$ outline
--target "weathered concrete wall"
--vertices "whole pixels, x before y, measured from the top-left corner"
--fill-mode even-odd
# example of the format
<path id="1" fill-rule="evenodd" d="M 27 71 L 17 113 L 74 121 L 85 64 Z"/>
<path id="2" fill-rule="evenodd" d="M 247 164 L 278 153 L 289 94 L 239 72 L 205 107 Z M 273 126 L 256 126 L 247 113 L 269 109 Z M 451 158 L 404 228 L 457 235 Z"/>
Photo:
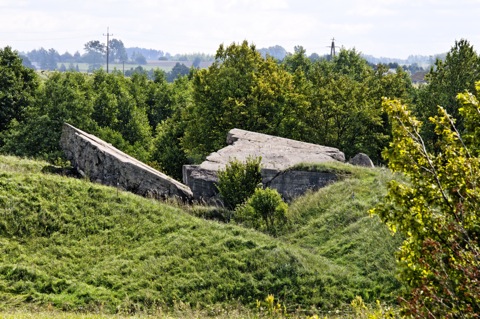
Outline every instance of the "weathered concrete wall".
<path id="1" fill-rule="evenodd" d="M 218 181 L 217 171 L 201 169 L 199 165 L 184 165 L 182 175 L 183 173 L 183 183 L 187 185 L 192 191 L 195 200 L 209 202 L 207 203 L 214 204 L 219 201 L 217 197 L 218 191 L 216 187 L 216 184 Z"/>
<path id="2" fill-rule="evenodd" d="M 320 163 L 332 161 L 345 162 L 344 153 L 334 148 L 308 143 L 237 129 L 232 129 L 227 136 L 228 146 L 209 155 L 204 162 L 197 166 L 184 166 L 183 175 L 183 182 L 191 188 L 195 199 L 208 202 L 218 202 L 218 193 L 215 185 L 218 181 L 217 172 L 223 169 L 233 159 L 244 161 L 249 157 L 262 157 L 262 177 L 264 186 L 277 189 L 284 199 L 290 200 L 303 194 L 308 190 L 316 190 L 336 180 L 337 176 L 331 173 L 310 172 L 290 170 L 289 168 L 301 163 Z"/>
<path id="3" fill-rule="evenodd" d="M 87 177 L 92 181 L 121 188 L 143 196 L 161 199 L 172 197 L 176 197 L 184 201 L 190 201 L 193 197 L 191 190 L 185 185 L 160 172 L 124 153 L 102 140 L 90 134 L 84 132 L 68 124 L 64 124 L 60 144 L 67 158 L 81 175 Z"/>
<path id="4" fill-rule="evenodd" d="M 277 190 L 287 202 L 304 194 L 308 191 L 315 191 L 332 183 L 338 180 L 338 176 L 336 174 L 329 172 L 317 172 L 293 170 L 289 170 L 280 172 L 270 178 L 267 174 L 267 170 L 263 170 L 262 173 L 264 184 L 266 186 Z"/>

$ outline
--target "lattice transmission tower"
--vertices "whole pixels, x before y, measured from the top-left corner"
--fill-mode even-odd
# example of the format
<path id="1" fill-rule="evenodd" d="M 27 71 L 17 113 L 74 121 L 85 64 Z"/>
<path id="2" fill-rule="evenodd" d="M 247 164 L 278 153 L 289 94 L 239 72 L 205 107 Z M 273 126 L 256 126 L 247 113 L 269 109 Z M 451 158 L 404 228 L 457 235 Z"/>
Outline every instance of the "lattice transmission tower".
<path id="1" fill-rule="evenodd" d="M 333 60 L 334 56 L 335 58 L 336 52 L 336 48 L 337 48 L 339 47 L 335 46 L 335 38 L 332 38 L 332 40 L 330 48 L 330 60 Z"/>

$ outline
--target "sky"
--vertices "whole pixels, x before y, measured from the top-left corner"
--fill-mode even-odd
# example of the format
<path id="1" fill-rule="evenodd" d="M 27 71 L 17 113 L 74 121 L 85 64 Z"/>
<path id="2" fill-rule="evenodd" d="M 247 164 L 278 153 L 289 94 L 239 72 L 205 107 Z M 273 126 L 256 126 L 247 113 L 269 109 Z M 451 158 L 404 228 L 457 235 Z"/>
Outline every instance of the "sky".
<path id="1" fill-rule="evenodd" d="M 228 45 L 246 40 L 260 49 L 278 45 L 293 53 L 295 46 L 302 46 L 308 54 L 315 53 L 321 55 L 330 53 L 330 45 L 334 37 L 336 46 L 351 49 L 373 56 L 405 59 L 410 55 L 433 55 L 449 51 L 457 39 L 467 39 L 477 51 L 480 44 L 480 0 L 245 0 L 20 0 L 0 0 L 0 48 L 7 46 L 24 53 L 42 47 L 46 49 L 54 48 L 61 54 L 67 51 L 84 53 L 84 44 L 91 40 L 107 41 L 107 29 L 111 37 L 123 41 L 125 47 L 137 47 L 160 50 L 171 54 L 194 53 L 214 54 L 221 44 Z"/>

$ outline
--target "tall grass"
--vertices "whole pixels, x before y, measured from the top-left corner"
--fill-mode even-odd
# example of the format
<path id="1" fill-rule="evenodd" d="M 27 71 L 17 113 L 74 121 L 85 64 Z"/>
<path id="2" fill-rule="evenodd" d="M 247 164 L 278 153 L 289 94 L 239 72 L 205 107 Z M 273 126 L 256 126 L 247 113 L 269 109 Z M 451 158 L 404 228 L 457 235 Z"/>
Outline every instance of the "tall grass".
<path id="1" fill-rule="evenodd" d="M 370 216 L 368 212 L 386 193 L 386 184 L 395 177 L 386 169 L 380 168 L 372 169 L 352 166 L 345 164 L 322 165 L 318 167 L 307 165 L 308 169 L 320 171 L 328 170 L 341 172 L 342 176 L 350 176 L 325 188 L 302 197 L 292 203 L 289 210 L 290 230 L 282 239 L 287 242 L 307 250 L 313 254 L 323 256 L 338 265 L 345 266 L 351 271 L 362 288 L 357 294 L 365 300 L 371 301 L 376 299 L 394 301 L 401 287 L 400 282 L 396 280 L 395 274 L 396 265 L 394 255 L 400 246 L 402 239 L 399 235 L 394 236 L 380 220 L 377 216 Z"/>
<path id="2" fill-rule="evenodd" d="M 343 307 L 359 294 L 369 303 L 380 297 L 388 301 L 398 285 L 393 278 L 393 261 L 386 257 L 396 246 L 396 242 L 378 221 L 368 216 L 366 211 L 373 199 L 369 199 L 368 191 L 375 192 L 374 184 L 380 189 L 383 182 L 382 173 L 366 173 L 365 182 L 353 179 L 332 185 L 322 192 L 311 194 L 291 204 L 291 227 L 282 237 L 274 238 L 236 225 L 204 220 L 191 215 L 179 206 L 172 206 L 82 180 L 41 173 L 46 163 L 11 157 L 0 157 L 0 310 L 28 306 L 52 307 L 60 310 L 105 313 L 155 313 L 159 309 L 172 310 L 181 303 L 193 311 L 255 307 L 256 300 L 262 300 L 269 294 L 275 295 L 288 310 L 305 309 L 311 314 Z M 374 241 L 384 236 L 381 246 Z M 341 199 L 348 203 L 342 204 L 336 201 Z"/>

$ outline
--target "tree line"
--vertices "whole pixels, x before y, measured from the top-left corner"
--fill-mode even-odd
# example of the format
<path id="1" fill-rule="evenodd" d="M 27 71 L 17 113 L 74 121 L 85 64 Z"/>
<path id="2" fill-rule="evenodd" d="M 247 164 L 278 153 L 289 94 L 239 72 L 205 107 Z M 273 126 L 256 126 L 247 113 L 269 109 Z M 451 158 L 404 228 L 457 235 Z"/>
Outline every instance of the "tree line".
<path id="1" fill-rule="evenodd" d="M 74 54 L 68 52 L 61 54 L 56 50 L 52 48 L 47 50 L 43 48 L 33 50 L 28 52 L 22 56 L 25 65 L 35 69 L 36 68 L 53 71 L 54 70 L 66 71 L 67 69 L 71 71 L 75 71 L 75 64 L 82 63 L 86 63 L 90 64 L 89 71 L 93 71 L 100 68 L 104 63 L 106 59 L 107 51 L 109 60 L 113 63 L 122 63 L 142 65 L 148 64 L 146 58 L 138 51 L 132 51 L 129 55 L 122 41 L 117 39 L 111 39 L 108 44 L 108 50 L 107 45 L 97 40 L 91 40 L 84 44 L 84 53 L 82 54 L 77 50 Z M 35 68 L 33 63 L 37 65 Z"/>
<path id="2" fill-rule="evenodd" d="M 108 74 L 100 69 L 89 75 L 72 72 L 53 72 L 43 79 L 32 70 L 23 66 L 19 54 L 8 47 L 1 51 L 3 79 L 2 90 L 2 116 L 0 122 L 0 146 L 2 152 L 25 156 L 40 156 L 51 160 L 62 155 L 57 143 L 62 122 L 67 122 L 109 141 L 115 146 L 151 164 L 172 176 L 181 179 L 181 165 L 188 163 L 198 163 L 210 153 L 224 146 L 226 133 L 234 127 L 340 148 L 349 158 L 360 152 L 367 153 L 375 163 L 384 163 L 381 153 L 391 140 L 391 125 L 382 105 L 382 97 L 395 98 L 415 105 L 420 117 L 427 120 L 435 111 L 436 105 L 447 105 L 451 114 L 458 117 L 455 95 L 465 89 L 472 90 L 477 76 L 478 57 L 467 40 L 458 42 L 444 61 L 438 60 L 428 74 L 429 84 L 418 88 L 413 86 L 407 72 L 399 66 L 393 74 L 386 65 L 371 65 L 354 49 L 343 49 L 330 61 L 326 59 L 310 60 L 302 46 L 296 47 L 294 53 L 286 56 L 281 62 L 269 56 L 262 56 L 251 43 L 245 42 L 219 47 L 212 65 L 204 69 L 183 70 L 173 82 L 169 83 L 165 72 L 158 70 L 148 72 L 134 72 L 128 77 L 117 71 Z M 426 135 L 431 134 L 434 128 L 427 125 Z M 429 143 L 436 144 L 432 136 Z"/>
<path id="3" fill-rule="evenodd" d="M 62 54 L 53 48 L 48 49 L 42 48 L 32 50 L 21 55 L 25 66 L 35 69 L 54 71 L 78 71 L 78 63 L 88 63 L 89 67 L 88 71 L 92 72 L 102 67 L 106 60 L 108 51 L 108 58 L 111 63 L 119 63 L 141 65 L 146 65 L 148 60 L 158 60 L 186 62 L 191 62 L 194 67 L 198 67 L 201 62 L 211 61 L 215 58 L 210 55 L 201 53 L 183 54 L 178 54 L 172 55 L 161 50 L 146 49 L 137 47 L 131 48 L 126 48 L 122 40 L 113 38 L 108 43 L 108 49 L 106 44 L 98 40 L 91 40 L 84 44 L 84 53 L 82 54 L 77 50 L 73 55 L 68 51 Z"/>

